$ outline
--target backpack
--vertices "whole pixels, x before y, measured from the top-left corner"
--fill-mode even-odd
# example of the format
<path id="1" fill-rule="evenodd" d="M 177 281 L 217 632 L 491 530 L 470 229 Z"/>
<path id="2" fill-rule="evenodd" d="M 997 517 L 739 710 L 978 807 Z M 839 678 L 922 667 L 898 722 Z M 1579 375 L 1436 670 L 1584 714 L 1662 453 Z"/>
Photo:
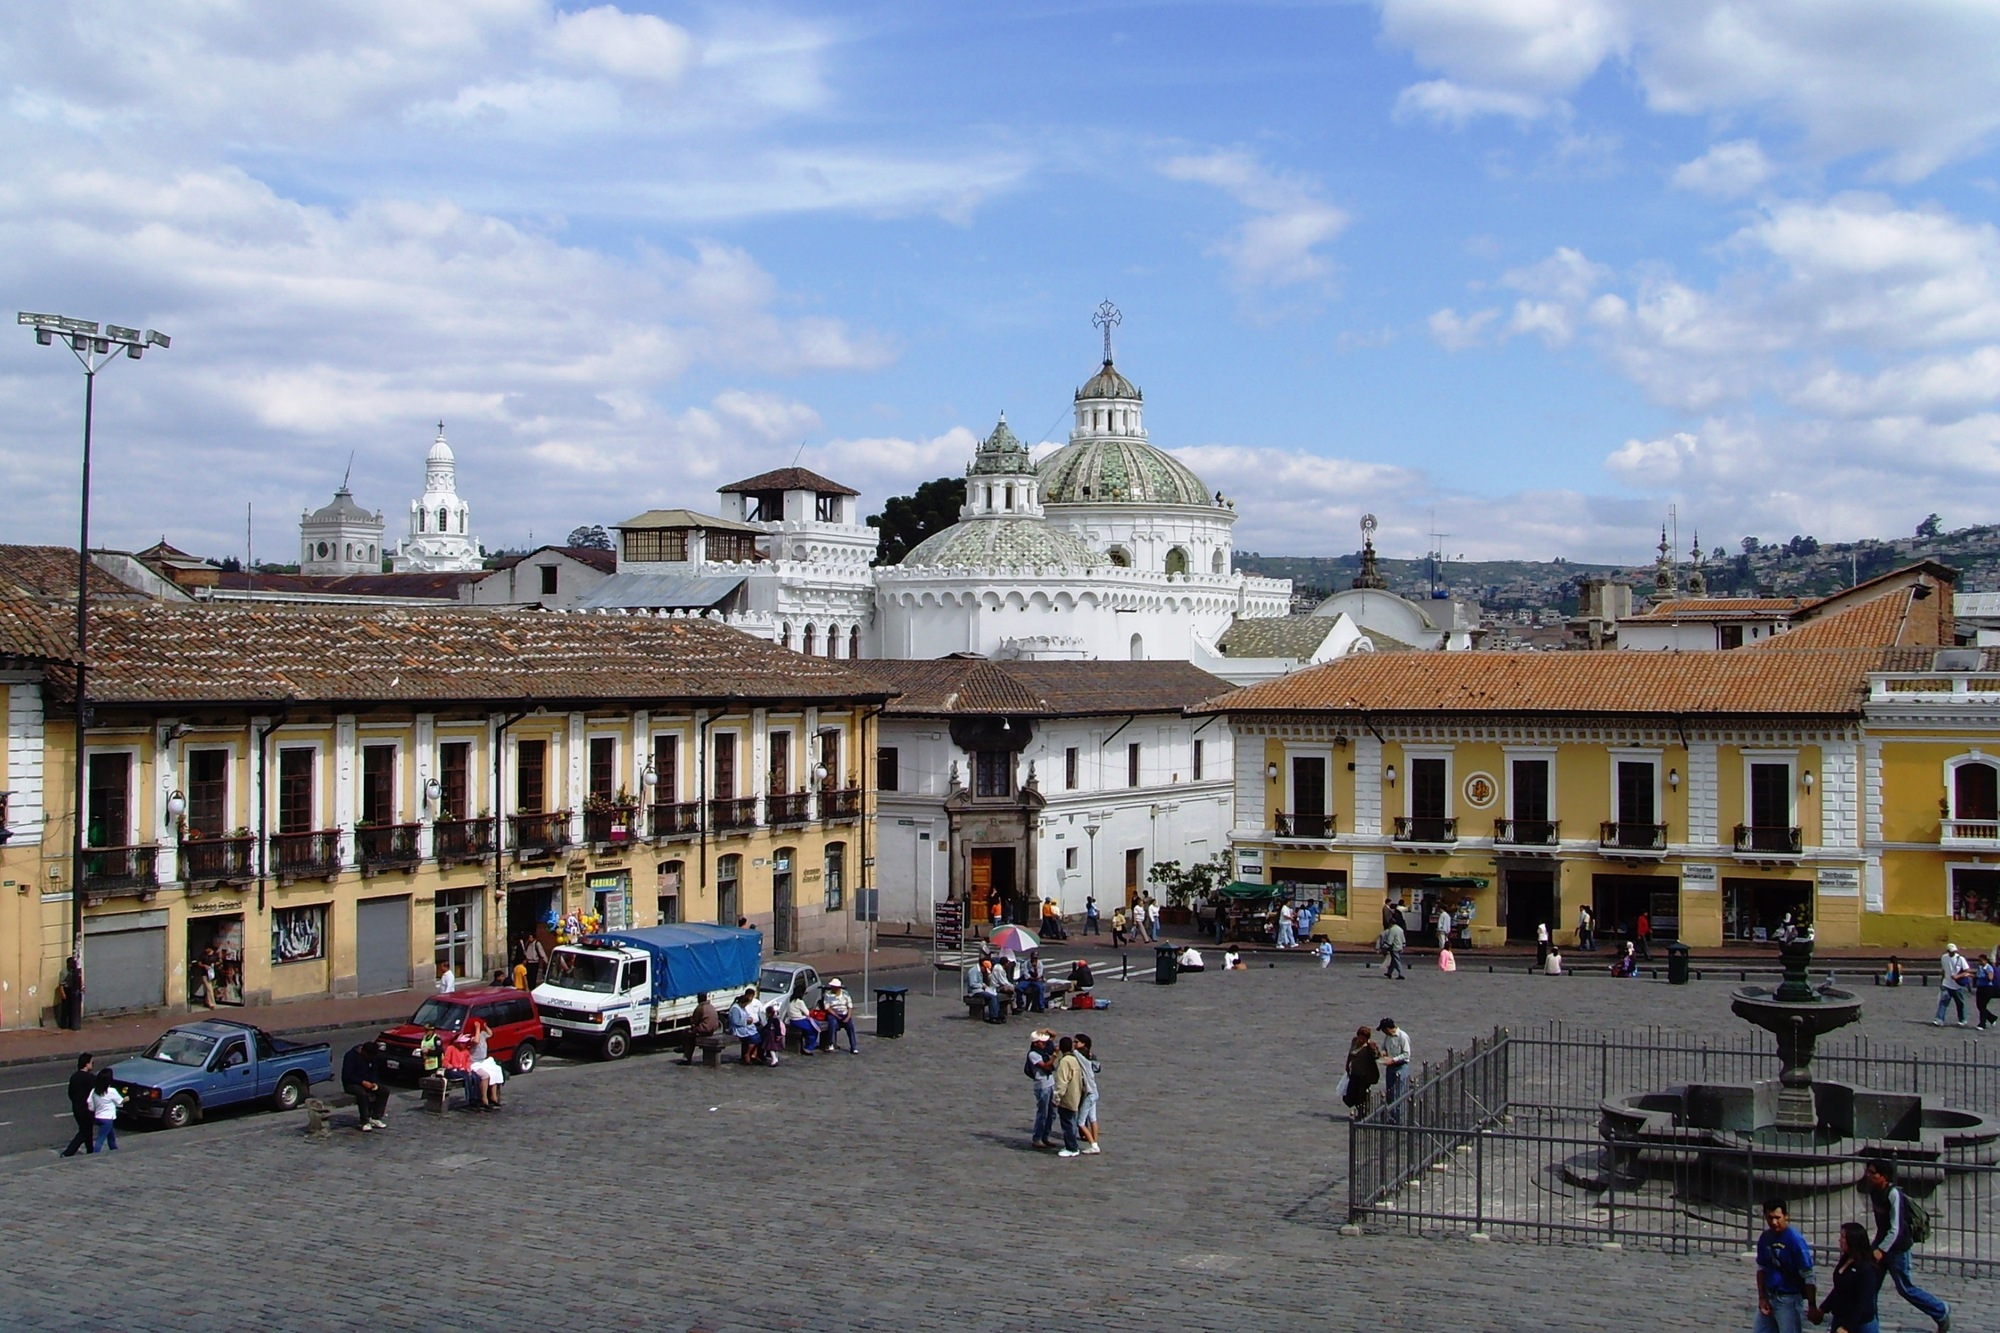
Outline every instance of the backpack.
<path id="1" fill-rule="evenodd" d="M 1929 1239 L 1932 1227 L 1932 1218 L 1928 1211 L 1905 1192 L 1902 1199 L 1906 1223 L 1906 1230 L 1912 1244 L 1921 1244 Z"/>
<path id="2" fill-rule="evenodd" d="M 1033 1080 L 1041 1075 L 1038 1058 L 1034 1052 L 1030 1051 L 1024 1059 L 1023 1074 Z"/>

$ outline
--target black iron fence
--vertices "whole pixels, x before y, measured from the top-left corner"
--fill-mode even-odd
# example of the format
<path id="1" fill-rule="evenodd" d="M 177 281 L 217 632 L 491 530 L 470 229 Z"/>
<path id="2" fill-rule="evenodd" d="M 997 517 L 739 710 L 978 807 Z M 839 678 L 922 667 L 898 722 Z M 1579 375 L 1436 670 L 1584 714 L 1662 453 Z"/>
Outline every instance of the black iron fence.
<path id="1" fill-rule="evenodd" d="M 1858 1153 L 1833 1153 L 1806 1163 L 1781 1141 L 1638 1143 L 1605 1135 L 1599 1124 L 1601 1101 L 1688 1083 L 1749 1082 L 1776 1077 L 1780 1065 L 1773 1043 L 1762 1033 L 1714 1037 L 1658 1030 L 1605 1032 L 1557 1026 L 1526 1033 L 1496 1032 L 1467 1051 L 1423 1067 L 1402 1099 L 1350 1124 L 1349 1223 L 1417 1234 L 1648 1246 L 1676 1253 L 1745 1251 L 1755 1245 L 1763 1197 L 1785 1196 L 1795 1222 L 1818 1247 L 1835 1254 L 1840 1222 L 1871 1223 L 1868 1200 L 1855 1189 L 1866 1159 Z M 1901 1182 L 1932 1216 L 1932 1235 L 1913 1255 L 1918 1267 L 2000 1276 L 2000 1171 L 1990 1145 L 1970 1145 L 1899 1165 Z M 2000 1069 L 1968 1041 L 1953 1049 L 1923 1049 L 1857 1037 L 1821 1041 L 1814 1063 L 1816 1077 L 1894 1092 L 1922 1093 L 1928 1102 L 1991 1115 L 2000 1104 Z"/>

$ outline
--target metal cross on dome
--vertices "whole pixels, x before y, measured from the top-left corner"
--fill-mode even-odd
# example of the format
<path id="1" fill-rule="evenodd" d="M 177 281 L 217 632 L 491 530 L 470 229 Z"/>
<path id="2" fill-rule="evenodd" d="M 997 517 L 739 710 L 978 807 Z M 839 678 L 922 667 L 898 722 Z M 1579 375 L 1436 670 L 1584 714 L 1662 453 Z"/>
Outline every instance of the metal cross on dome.
<path id="1" fill-rule="evenodd" d="M 1110 365 L 1113 359 L 1112 355 L 1111 334 L 1112 328 L 1122 323 L 1122 312 L 1107 298 L 1096 310 L 1092 318 L 1093 327 L 1100 327 L 1103 332 L 1104 351 L 1103 358 L 1105 364 Z"/>

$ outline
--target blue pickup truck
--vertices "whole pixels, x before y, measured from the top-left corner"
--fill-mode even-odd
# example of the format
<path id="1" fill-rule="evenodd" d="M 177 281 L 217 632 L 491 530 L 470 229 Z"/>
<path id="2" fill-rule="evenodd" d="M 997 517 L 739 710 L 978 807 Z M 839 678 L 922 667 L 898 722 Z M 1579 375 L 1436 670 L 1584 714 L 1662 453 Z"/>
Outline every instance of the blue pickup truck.
<path id="1" fill-rule="evenodd" d="M 294 1110 L 304 1102 L 312 1085 L 332 1080 L 330 1048 L 328 1043 L 306 1044 L 286 1042 L 248 1024 L 222 1019 L 212 1019 L 173 1027 L 138 1056 L 116 1063 L 110 1073 L 127 1100 L 122 1114 L 176 1128 L 195 1122 L 209 1110 L 263 1100 L 281 1110 Z"/>

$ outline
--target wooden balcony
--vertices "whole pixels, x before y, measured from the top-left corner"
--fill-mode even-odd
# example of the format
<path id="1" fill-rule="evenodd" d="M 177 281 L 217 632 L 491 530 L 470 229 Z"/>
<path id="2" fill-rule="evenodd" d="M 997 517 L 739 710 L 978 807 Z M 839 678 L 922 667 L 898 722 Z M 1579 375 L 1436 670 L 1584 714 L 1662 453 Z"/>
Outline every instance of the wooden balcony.
<path id="1" fill-rule="evenodd" d="M 493 853 L 494 821 L 489 817 L 459 820 L 437 820 L 433 826 L 433 852 L 439 867 L 483 861 Z"/>
<path id="2" fill-rule="evenodd" d="M 862 812 L 862 793 L 860 788 L 823 789 L 819 795 L 821 820 L 829 822 L 860 819 Z"/>
<path id="3" fill-rule="evenodd" d="M 355 834 L 357 858 L 364 874 L 374 874 L 398 870 L 413 870 L 420 862 L 418 839 L 420 827 L 417 823 L 375 825 L 356 827 Z"/>
<path id="4" fill-rule="evenodd" d="M 1275 823 L 1275 833 L 1278 838 L 1290 838 L 1310 840 L 1330 840 L 1336 836 L 1337 826 L 1337 815 L 1321 813 L 1277 812 L 1274 817 Z"/>
<path id="5" fill-rule="evenodd" d="M 531 813 L 509 817 L 511 846 L 518 858 L 525 859 L 548 857 L 571 845 L 569 812 Z"/>
<path id="6" fill-rule="evenodd" d="M 654 803 L 649 810 L 651 836 L 656 839 L 692 836 L 698 832 L 701 802 Z"/>
<path id="7" fill-rule="evenodd" d="M 134 895 L 149 899 L 158 892 L 159 884 L 156 870 L 157 844 L 87 847 L 83 859 L 83 888 L 86 902 L 92 903 L 113 897 Z"/>
<path id="8" fill-rule="evenodd" d="M 255 851 L 257 839 L 250 835 L 230 837 L 200 837 L 186 835 L 179 848 L 179 878 L 191 889 L 248 882 L 255 877 Z"/>
<path id="9" fill-rule="evenodd" d="M 586 810 L 584 814 L 584 841 L 595 847 L 599 847 L 639 840 L 638 816 L 639 806 L 634 803 Z"/>
<path id="10" fill-rule="evenodd" d="M 751 798 L 712 799 L 709 803 L 709 829 L 717 832 L 753 828 L 757 823 L 756 798 Z"/>
<path id="11" fill-rule="evenodd" d="M 341 830 L 328 829 L 274 834 L 271 839 L 271 868 L 281 881 L 320 877 L 332 880 L 342 869 L 340 851 Z"/>
<path id="12" fill-rule="evenodd" d="M 1393 840 L 1399 843 L 1426 845 L 1451 845 L 1457 841 L 1456 819 L 1439 817 L 1396 817 Z"/>
<path id="13" fill-rule="evenodd" d="M 1736 825 L 1734 831 L 1734 851 L 1739 855 L 1754 857 L 1781 856 L 1797 856 L 1802 854 L 1802 832 L 1800 826 L 1768 826 Z"/>
<path id="14" fill-rule="evenodd" d="M 806 824 L 809 819 L 809 792 L 772 794 L 768 796 L 769 821 L 773 826 Z"/>
<path id="15" fill-rule="evenodd" d="M 1498 845 L 1545 848 L 1554 848 L 1560 844 L 1560 821 L 1543 820 L 1496 819 L 1494 823 L 1494 843 Z"/>
<path id="16" fill-rule="evenodd" d="M 1652 856 L 1663 856 L 1667 849 L 1667 825 L 1663 823 L 1646 823 L 1623 821 L 1603 821 L 1600 827 L 1600 848 L 1608 852 Z"/>

